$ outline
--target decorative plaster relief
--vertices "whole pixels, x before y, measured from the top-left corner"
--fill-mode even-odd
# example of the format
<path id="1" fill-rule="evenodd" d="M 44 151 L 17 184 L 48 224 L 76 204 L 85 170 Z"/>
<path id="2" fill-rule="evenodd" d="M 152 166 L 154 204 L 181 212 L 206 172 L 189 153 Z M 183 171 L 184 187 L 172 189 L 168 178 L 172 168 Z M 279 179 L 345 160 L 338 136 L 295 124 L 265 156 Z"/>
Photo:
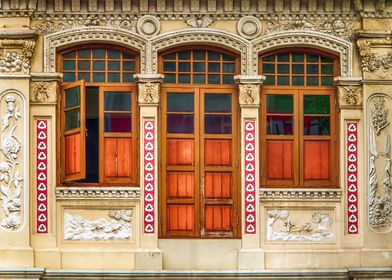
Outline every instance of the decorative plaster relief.
<path id="1" fill-rule="evenodd" d="M 35 40 L 31 39 L 20 40 L 8 39 L 2 39 L 0 42 L 0 73 L 30 73 L 30 60 L 32 56 L 35 45 Z"/>
<path id="2" fill-rule="evenodd" d="M 300 201 L 307 200 L 323 200 L 328 201 L 332 200 L 336 201 L 340 201 L 342 193 L 341 189 L 289 189 L 273 188 L 275 189 L 269 188 L 260 188 L 260 200 L 302 200 Z"/>
<path id="3" fill-rule="evenodd" d="M 50 103 L 55 104 L 57 101 L 57 82 L 55 81 L 48 82 L 44 82 L 40 81 L 42 82 L 31 82 L 30 85 L 30 102 L 33 103 Z"/>
<path id="4" fill-rule="evenodd" d="M 243 201 L 245 201 L 245 234 L 257 234 L 256 213 L 256 197 L 257 193 L 256 186 L 256 120 L 244 120 L 244 130 L 243 134 L 245 138 L 243 142 L 244 144 L 244 161 L 243 168 L 245 168 L 244 176 L 245 178 L 245 189 L 244 194 Z"/>
<path id="5" fill-rule="evenodd" d="M 292 211 L 290 216 L 289 210 L 267 210 L 267 241 L 304 241 L 323 242 L 334 241 L 334 235 L 332 227 L 333 223 L 332 215 L 334 211 L 314 211 L 309 218 L 309 210 L 302 210 Z"/>
<path id="6" fill-rule="evenodd" d="M 24 158 L 23 149 L 20 137 L 25 126 L 20 108 L 24 109 L 23 100 L 18 92 L 9 91 L 9 93 L 3 94 L 0 101 L 3 109 L 4 100 L 6 104 L 6 112 L 2 114 L 1 131 L 1 139 L 0 178 L 0 197 L 2 204 L 2 209 L 5 216 L 1 222 L 1 227 L 11 230 L 17 230 L 22 224 L 21 218 L 22 214 L 22 196 L 24 176 L 23 167 Z"/>
<path id="7" fill-rule="evenodd" d="M 126 188 L 128 187 L 56 187 L 56 199 L 58 200 L 65 199 L 63 200 L 76 199 L 117 199 L 140 200 L 140 188 L 136 187 Z"/>
<path id="8" fill-rule="evenodd" d="M 260 104 L 260 92 L 261 84 L 239 84 L 239 104 L 242 105 L 248 105 L 259 106 Z"/>
<path id="9" fill-rule="evenodd" d="M 37 198 L 36 203 L 36 213 L 37 217 L 36 228 L 37 233 L 48 233 L 48 167 L 48 120 L 38 119 L 36 122 L 36 143 L 37 147 L 36 154 L 36 184 L 37 188 L 36 193 Z"/>
<path id="10" fill-rule="evenodd" d="M 362 86 L 354 86 L 351 85 L 347 86 L 338 86 L 338 97 L 339 107 L 345 109 L 351 109 L 360 108 L 362 105 L 362 97 L 363 93 Z"/>
<path id="11" fill-rule="evenodd" d="M 139 82 L 138 85 L 138 100 L 139 104 L 154 104 L 158 105 L 159 101 L 159 93 L 160 83 L 155 83 L 149 82 L 145 83 Z"/>
<path id="12" fill-rule="evenodd" d="M 261 34 L 262 28 L 261 23 L 259 19 L 253 16 L 245 16 L 240 19 L 237 24 L 237 30 L 240 35 L 245 38 L 249 39 L 253 39 L 257 37 Z"/>
<path id="13" fill-rule="evenodd" d="M 372 51 L 371 48 L 374 45 L 392 45 L 392 38 L 359 38 L 357 41 L 357 45 L 359 49 L 361 58 L 362 56 L 361 64 L 363 72 L 372 72 L 382 68 L 386 72 L 392 65 L 392 51 L 390 51 L 385 54 L 377 54 Z"/>
<path id="14" fill-rule="evenodd" d="M 359 229 L 358 224 L 359 215 L 358 212 L 358 198 L 359 200 L 358 191 L 358 121 L 348 121 L 346 124 L 346 165 L 347 202 L 347 230 L 348 234 L 358 234 Z"/>
<path id="15" fill-rule="evenodd" d="M 213 20 L 211 17 L 207 16 L 197 15 L 193 15 L 186 19 L 186 24 L 191 27 L 198 28 L 205 28 L 212 24 Z"/>
<path id="16" fill-rule="evenodd" d="M 369 119 L 369 175 L 368 204 L 368 222 L 371 229 L 377 232 L 388 232 L 392 231 L 392 205 L 391 158 L 391 139 L 390 116 L 389 112 L 392 108 L 392 103 L 390 98 L 382 94 L 374 94 L 369 100 L 369 106 L 370 110 Z M 377 169 L 383 167 L 383 172 Z M 382 175 L 382 181 L 377 177 Z"/>
<path id="17" fill-rule="evenodd" d="M 154 16 L 148 15 L 144 15 L 138 20 L 137 25 L 137 29 L 138 33 L 146 36 L 149 37 L 157 35 L 160 31 L 160 22 L 158 18 Z"/>
<path id="18" fill-rule="evenodd" d="M 94 219 L 87 218 L 80 215 L 74 214 L 67 212 L 64 213 L 64 240 L 81 241 L 107 241 L 111 240 L 118 241 L 130 241 L 132 238 L 132 232 L 131 221 L 133 210 L 111 210 L 106 212 L 108 217 L 105 217 Z"/>

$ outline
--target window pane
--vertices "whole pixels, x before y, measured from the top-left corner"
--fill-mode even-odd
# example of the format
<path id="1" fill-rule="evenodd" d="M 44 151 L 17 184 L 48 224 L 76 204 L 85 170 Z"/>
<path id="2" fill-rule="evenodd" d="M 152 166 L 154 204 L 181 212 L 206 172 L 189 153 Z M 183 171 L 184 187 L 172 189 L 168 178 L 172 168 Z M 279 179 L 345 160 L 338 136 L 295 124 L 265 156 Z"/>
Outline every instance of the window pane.
<path id="1" fill-rule="evenodd" d="M 292 73 L 295 74 L 304 74 L 304 65 L 302 64 L 292 64 Z"/>
<path id="2" fill-rule="evenodd" d="M 208 63 L 208 71 L 211 72 L 220 72 L 220 63 Z"/>
<path id="3" fill-rule="evenodd" d="M 275 60 L 275 55 L 271 55 L 271 56 L 264 57 L 262 60 L 265 62 L 274 62 Z"/>
<path id="4" fill-rule="evenodd" d="M 164 71 L 175 72 L 176 70 L 176 62 L 164 62 Z"/>
<path id="5" fill-rule="evenodd" d="M 278 85 L 289 85 L 289 76 L 278 76 Z"/>
<path id="6" fill-rule="evenodd" d="M 80 126 L 80 109 L 78 108 L 70 110 L 69 110 L 65 112 L 65 130 L 69 130 L 77 128 L 81 127 Z"/>
<path id="7" fill-rule="evenodd" d="M 289 54 L 287 53 L 282 53 L 277 55 L 278 59 L 278 62 L 289 62 Z"/>
<path id="8" fill-rule="evenodd" d="M 321 62 L 329 63 L 333 62 L 333 59 L 325 57 L 321 57 Z"/>
<path id="9" fill-rule="evenodd" d="M 178 71 L 181 72 L 190 72 L 190 62 L 179 62 L 179 66 Z"/>
<path id="10" fill-rule="evenodd" d="M 333 78 L 332 76 L 329 76 L 325 77 L 321 77 L 321 86 L 333 86 Z"/>
<path id="11" fill-rule="evenodd" d="M 278 64 L 277 69 L 277 73 L 280 74 L 289 74 L 289 64 Z"/>
<path id="12" fill-rule="evenodd" d="M 233 61 L 234 63 L 235 59 L 235 58 L 229 55 L 223 54 L 222 53 L 222 57 L 223 61 Z"/>
<path id="13" fill-rule="evenodd" d="M 318 55 L 308 54 L 307 55 L 307 62 L 318 62 Z"/>
<path id="14" fill-rule="evenodd" d="M 63 57 L 66 58 L 75 58 L 76 57 L 76 53 L 77 52 L 73 51 L 71 52 L 70 52 L 63 54 Z"/>
<path id="15" fill-rule="evenodd" d="M 132 109 L 132 101 L 131 94 L 128 92 L 105 92 L 104 99 L 104 110 L 107 111 L 131 111 Z"/>
<path id="16" fill-rule="evenodd" d="M 293 76 L 292 79 L 292 85 L 295 86 L 303 86 L 304 84 L 304 77 L 302 76 Z"/>
<path id="17" fill-rule="evenodd" d="M 135 69 L 135 62 L 133 61 L 123 61 L 123 71 L 134 71 Z"/>
<path id="18" fill-rule="evenodd" d="M 106 67 L 105 62 L 106 61 L 93 61 L 93 70 L 99 70 L 104 71 Z"/>
<path id="19" fill-rule="evenodd" d="M 176 53 L 170 53 L 172 54 L 168 54 L 162 57 L 166 60 L 175 60 L 176 58 Z"/>
<path id="20" fill-rule="evenodd" d="M 108 52 L 108 58 L 111 59 L 120 59 L 121 52 L 117 50 L 113 50 L 109 49 Z"/>
<path id="21" fill-rule="evenodd" d="M 97 59 L 96 58 L 102 59 L 106 58 L 106 49 L 93 49 L 93 58 Z"/>
<path id="22" fill-rule="evenodd" d="M 174 115 L 168 114 L 167 117 L 167 132 L 170 133 L 178 133 L 193 134 L 194 132 L 194 116 L 192 115 Z"/>
<path id="23" fill-rule="evenodd" d="M 104 131 L 107 132 L 131 132 L 132 128 L 131 114 L 127 113 L 105 113 L 104 116 Z"/>
<path id="24" fill-rule="evenodd" d="M 330 118 L 328 117 L 317 117 L 305 116 L 304 119 L 304 135 L 330 135 Z"/>
<path id="25" fill-rule="evenodd" d="M 82 50 L 79 50 L 78 53 L 78 58 L 90 58 L 90 49 L 86 49 Z"/>
<path id="26" fill-rule="evenodd" d="M 291 116 L 267 116 L 267 134 L 274 135 L 292 135 L 293 133 L 293 117 Z"/>
<path id="27" fill-rule="evenodd" d="M 306 81 L 307 86 L 317 86 L 319 85 L 318 81 L 318 77 L 316 76 L 317 77 L 313 76 L 307 76 L 307 83 Z"/>
<path id="28" fill-rule="evenodd" d="M 120 62 L 118 61 L 109 61 L 108 64 L 108 70 L 110 70 L 119 71 L 120 69 Z"/>
<path id="29" fill-rule="evenodd" d="M 108 82 L 120 82 L 120 74 L 118 73 L 108 73 Z"/>
<path id="30" fill-rule="evenodd" d="M 230 84 L 230 85 L 234 84 L 234 77 L 231 75 L 223 75 L 223 84 L 227 85 Z"/>
<path id="31" fill-rule="evenodd" d="M 134 82 L 134 78 L 133 75 L 135 74 L 129 73 L 124 73 L 123 76 L 123 82 L 126 83 L 132 83 Z"/>
<path id="32" fill-rule="evenodd" d="M 105 82 L 105 73 L 93 73 L 93 82 Z"/>
<path id="33" fill-rule="evenodd" d="M 73 70 L 77 69 L 75 67 L 75 61 L 71 60 L 69 61 L 63 61 L 63 70 Z"/>
<path id="34" fill-rule="evenodd" d="M 80 87 L 74 87 L 65 90 L 65 108 L 69 108 L 73 107 L 81 105 L 80 104 Z"/>
<path id="35" fill-rule="evenodd" d="M 71 72 L 73 73 L 63 73 L 63 81 L 66 82 L 74 82 L 75 80 L 75 73 Z"/>
<path id="36" fill-rule="evenodd" d="M 207 93 L 204 98 L 205 108 L 205 112 L 215 112 L 220 113 L 231 112 L 231 95 L 229 94 L 217 94 Z"/>
<path id="37" fill-rule="evenodd" d="M 197 62 L 199 63 L 193 63 L 193 71 L 196 72 L 205 72 L 205 65 L 204 61 L 203 63 Z"/>
<path id="38" fill-rule="evenodd" d="M 90 70 L 90 61 L 78 61 L 78 70 Z"/>
<path id="39" fill-rule="evenodd" d="M 135 55 L 130 53 L 123 52 L 123 59 L 135 59 Z"/>
<path id="40" fill-rule="evenodd" d="M 330 96 L 328 95 L 304 95 L 303 103 L 304 109 L 304 113 L 307 114 L 329 114 L 330 112 Z"/>
<path id="41" fill-rule="evenodd" d="M 218 52 L 212 51 L 208 51 L 208 60 L 220 60 L 220 53 Z"/>
<path id="42" fill-rule="evenodd" d="M 304 62 L 304 53 L 292 53 L 292 62 Z"/>
<path id="43" fill-rule="evenodd" d="M 317 74 L 319 73 L 318 64 L 307 64 L 307 74 Z"/>
<path id="44" fill-rule="evenodd" d="M 291 95 L 267 95 L 267 113 L 293 113 L 293 96 Z"/>
<path id="45" fill-rule="evenodd" d="M 79 72 L 78 75 L 78 80 L 85 80 L 86 82 L 90 82 L 90 72 Z"/>
<path id="46" fill-rule="evenodd" d="M 204 73 L 203 75 L 197 75 L 197 74 L 193 76 L 193 83 L 196 84 L 205 84 L 205 77 Z"/>
<path id="47" fill-rule="evenodd" d="M 181 60 L 190 60 L 190 51 L 181 51 L 183 52 L 179 52 L 178 55 L 178 59 Z"/>
<path id="48" fill-rule="evenodd" d="M 273 76 L 266 76 L 266 79 L 263 84 L 266 85 L 275 85 L 275 77 Z"/>
<path id="49" fill-rule="evenodd" d="M 275 73 L 275 65 L 273 64 L 263 64 L 263 73 Z"/>
<path id="50" fill-rule="evenodd" d="M 176 75 L 174 74 L 165 74 L 164 77 L 164 82 L 167 83 L 176 83 Z"/>
<path id="51" fill-rule="evenodd" d="M 179 74 L 178 77 L 178 83 L 186 83 L 186 84 L 190 83 L 190 75 L 186 74 Z"/>
<path id="52" fill-rule="evenodd" d="M 167 111 L 170 112 L 194 112 L 194 94 L 182 93 L 168 93 L 167 96 Z"/>
<path id="53" fill-rule="evenodd" d="M 220 84 L 220 75 L 208 75 L 208 84 Z"/>
<path id="54" fill-rule="evenodd" d="M 333 65 L 331 64 L 323 64 L 325 65 L 321 65 L 321 73 L 324 74 L 333 74 Z"/>
<path id="55" fill-rule="evenodd" d="M 205 133 L 208 134 L 231 134 L 232 129 L 231 128 L 231 115 L 205 115 Z"/>
<path id="56" fill-rule="evenodd" d="M 205 60 L 205 51 L 194 51 L 193 54 L 193 59 L 196 60 Z"/>

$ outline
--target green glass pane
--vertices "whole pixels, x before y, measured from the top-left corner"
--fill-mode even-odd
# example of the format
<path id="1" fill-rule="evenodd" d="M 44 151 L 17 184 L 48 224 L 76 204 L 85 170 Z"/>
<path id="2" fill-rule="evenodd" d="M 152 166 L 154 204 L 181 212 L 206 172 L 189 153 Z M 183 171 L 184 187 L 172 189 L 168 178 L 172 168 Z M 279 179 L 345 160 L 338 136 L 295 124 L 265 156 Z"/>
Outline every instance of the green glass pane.
<path id="1" fill-rule="evenodd" d="M 321 77 L 321 86 L 333 86 L 334 81 L 332 76 L 327 76 L 325 77 Z"/>
<path id="2" fill-rule="evenodd" d="M 205 64 L 203 61 L 202 63 L 198 62 L 196 63 L 195 61 L 193 64 L 193 71 L 196 72 L 205 72 Z"/>
<path id="3" fill-rule="evenodd" d="M 93 61 L 93 70 L 103 71 L 107 68 L 106 67 L 105 61 Z"/>
<path id="4" fill-rule="evenodd" d="M 208 51 L 208 60 L 220 60 L 220 53 L 218 52 L 212 51 Z"/>
<path id="5" fill-rule="evenodd" d="M 135 59 L 135 54 L 134 54 L 123 52 L 123 59 Z"/>
<path id="6" fill-rule="evenodd" d="M 133 61 L 123 61 L 123 71 L 135 71 L 135 62 Z"/>
<path id="7" fill-rule="evenodd" d="M 164 71 L 175 72 L 176 70 L 176 62 L 164 62 L 163 69 L 164 67 Z"/>
<path id="8" fill-rule="evenodd" d="M 190 72 L 190 62 L 179 62 L 178 67 L 179 67 L 178 70 L 180 72 Z"/>
<path id="9" fill-rule="evenodd" d="M 193 83 L 196 84 L 205 84 L 205 77 L 204 73 L 203 75 L 194 74 L 196 75 L 193 75 Z"/>
<path id="10" fill-rule="evenodd" d="M 304 74 L 304 65 L 302 64 L 292 64 L 292 73 L 295 74 Z"/>
<path id="11" fill-rule="evenodd" d="M 263 84 L 266 85 L 275 85 L 275 77 L 273 76 L 266 76 L 266 79 Z"/>
<path id="12" fill-rule="evenodd" d="M 109 48 L 108 53 L 108 58 L 111 59 L 120 59 L 121 55 L 121 52 L 117 50 L 110 50 Z"/>
<path id="13" fill-rule="evenodd" d="M 325 65 L 321 65 L 321 73 L 324 74 L 333 74 L 333 64 L 323 64 Z"/>
<path id="14" fill-rule="evenodd" d="M 69 130 L 73 129 L 81 127 L 80 126 L 80 110 L 81 109 L 77 108 L 65 112 L 65 130 Z"/>
<path id="15" fill-rule="evenodd" d="M 80 87 L 74 87 L 65 90 L 65 106 L 66 110 L 68 108 L 75 107 L 80 105 Z"/>
<path id="16" fill-rule="evenodd" d="M 66 82 L 74 82 L 75 80 L 75 73 L 71 72 L 73 73 L 69 73 L 65 72 L 67 73 L 63 73 L 63 81 Z"/>
<path id="17" fill-rule="evenodd" d="M 292 62 L 304 62 L 304 53 L 292 53 Z"/>
<path id="18" fill-rule="evenodd" d="M 178 53 L 178 59 L 181 60 L 190 60 L 190 51 L 182 51 Z"/>
<path id="19" fill-rule="evenodd" d="M 93 58 L 98 59 L 105 59 L 106 57 L 106 49 L 94 49 L 92 50 L 93 54 Z"/>
<path id="20" fill-rule="evenodd" d="M 178 83 L 187 84 L 191 83 L 190 82 L 190 75 L 188 74 L 179 74 L 178 77 Z"/>
<path id="21" fill-rule="evenodd" d="M 289 76 L 278 76 L 277 79 L 278 85 L 289 85 Z"/>
<path id="22" fill-rule="evenodd" d="M 176 75 L 174 74 L 165 74 L 164 77 L 164 83 L 176 83 Z"/>
<path id="23" fill-rule="evenodd" d="M 263 64 L 262 72 L 265 73 L 275 73 L 275 64 Z"/>
<path id="24" fill-rule="evenodd" d="M 307 86 L 317 86 L 319 85 L 318 81 L 318 77 L 316 76 L 317 77 L 311 76 L 307 76 Z"/>
<path id="25" fill-rule="evenodd" d="M 307 114 L 329 114 L 330 112 L 330 96 L 328 95 L 304 95 L 303 101 L 304 113 Z"/>
<path id="26" fill-rule="evenodd" d="M 222 57 L 223 61 L 235 61 L 235 58 L 232 56 L 226 54 L 222 54 Z"/>
<path id="27" fill-rule="evenodd" d="M 225 63 L 224 65 L 223 63 L 223 72 L 226 73 L 234 73 L 235 71 L 235 64 L 229 64 Z"/>
<path id="28" fill-rule="evenodd" d="M 167 112 L 194 112 L 194 95 L 192 92 L 191 94 L 187 93 L 168 93 L 167 96 Z"/>
<path id="29" fill-rule="evenodd" d="M 120 62 L 118 61 L 109 61 L 108 64 L 108 70 L 119 71 L 120 69 Z"/>
<path id="30" fill-rule="evenodd" d="M 208 63 L 208 71 L 211 72 L 220 72 L 220 63 Z"/>
<path id="31" fill-rule="evenodd" d="M 133 83 L 135 81 L 133 75 L 135 74 L 129 73 L 124 73 L 123 76 L 123 82 L 126 83 Z"/>
<path id="32" fill-rule="evenodd" d="M 208 75 L 208 84 L 220 84 L 220 75 Z"/>
<path id="33" fill-rule="evenodd" d="M 278 64 L 277 67 L 277 73 L 280 74 L 289 74 L 289 64 Z"/>
<path id="34" fill-rule="evenodd" d="M 193 59 L 196 60 L 205 60 L 205 51 L 193 51 Z"/>
<path id="35" fill-rule="evenodd" d="M 118 73 L 108 73 L 108 82 L 120 82 L 120 74 Z"/>
<path id="36" fill-rule="evenodd" d="M 232 102 L 231 98 L 232 98 L 230 94 L 220 94 L 209 93 L 205 94 L 204 99 L 205 112 L 209 112 L 209 113 L 213 112 L 220 113 L 229 113 L 232 111 L 231 108 Z"/>
<path id="37" fill-rule="evenodd" d="M 168 54 L 162 57 L 166 60 L 175 60 L 176 58 L 176 53 L 170 53 L 172 54 Z"/>
<path id="38" fill-rule="evenodd" d="M 304 77 L 302 76 L 293 76 L 292 79 L 292 85 L 295 86 L 303 86 L 304 84 Z"/>
<path id="39" fill-rule="evenodd" d="M 280 53 L 282 54 L 278 54 L 277 57 L 277 61 L 280 62 L 289 62 L 289 54 L 287 53 Z"/>
<path id="40" fill-rule="evenodd" d="M 223 75 L 223 84 L 227 85 L 231 85 L 234 84 L 234 77 L 231 75 Z"/>
<path id="41" fill-rule="evenodd" d="M 273 95 L 267 95 L 267 113 L 293 113 L 293 96 L 291 95 L 285 95 L 275 94 Z"/>
<path id="42" fill-rule="evenodd" d="M 305 116 L 304 119 L 304 135 L 330 135 L 330 118 L 328 117 L 317 117 Z"/>
<path id="43" fill-rule="evenodd" d="M 269 56 L 262 58 L 262 61 L 265 62 L 274 62 L 275 60 L 275 55 L 270 55 L 272 56 Z"/>
<path id="44" fill-rule="evenodd" d="M 63 61 L 63 70 L 73 70 L 77 69 L 75 67 L 75 64 L 76 66 L 75 61 L 71 60 L 72 61 Z"/>
<path id="45" fill-rule="evenodd" d="M 104 110 L 107 111 L 131 111 L 132 107 L 132 103 L 131 96 L 130 92 L 119 92 L 109 91 L 104 93 Z"/>
<path id="46" fill-rule="evenodd" d="M 90 70 L 90 61 L 78 61 L 78 70 Z"/>
<path id="47" fill-rule="evenodd" d="M 319 72 L 318 64 L 307 64 L 307 71 L 306 69 L 307 74 L 318 74 Z"/>
<path id="48" fill-rule="evenodd" d="M 322 57 L 321 55 L 321 62 L 330 63 L 332 63 L 334 60 L 332 58 Z"/>
<path id="49" fill-rule="evenodd" d="M 318 62 L 318 55 L 308 54 L 306 56 L 307 62 Z"/>
<path id="50" fill-rule="evenodd" d="M 76 53 L 77 52 L 73 51 L 71 52 L 70 52 L 63 54 L 63 57 L 66 58 L 75 58 L 76 57 Z"/>
<path id="51" fill-rule="evenodd" d="M 78 58 L 90 58 L 90 49 L 86 49 L 82 50 L 79 50 L 78 53 Z"/>
<path id="52" fill-rule="evenodd" d="M 98 73 L 94 72 L 93 75 L 93 82 L 105 82 L 105 73 Z"/>
<path id="53" fill-rule="evenodd" d="M 79 72 L 78 75 L 78 80 L 85 80 L 85 82 L 90 82 L 90 72 Z"/>

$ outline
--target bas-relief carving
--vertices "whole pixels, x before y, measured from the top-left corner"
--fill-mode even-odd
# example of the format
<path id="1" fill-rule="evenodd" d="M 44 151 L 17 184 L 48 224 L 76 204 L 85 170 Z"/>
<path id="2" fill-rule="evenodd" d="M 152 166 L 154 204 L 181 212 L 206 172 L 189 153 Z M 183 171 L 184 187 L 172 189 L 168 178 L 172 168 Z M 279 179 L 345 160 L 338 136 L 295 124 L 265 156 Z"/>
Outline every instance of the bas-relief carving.
<path id="1" fill-rule="evenodd" d="M 368 223 L 370 228 L 377 232 L 388 232 L 392 231 L 392 204 L 391 157 L 391 143 L 390 115 L 389 113 L 392 107 L 391 99 L 381 94 L 376 94 L 369 99 L 370 112 L 369 117 L 369 167 L 368 206 Z"/>
<path id="2" fill-rule="evenodd" d="M 30 83 L 30 102 L 35 103 L 56 103 L 57 101 L 57 82 L 51 81 L 53 82 L 34 82 Z"/>
<path id="3" fill-rule="evenodd" d="M 332 228 L 333 222 L 332 215 L 334 211 L 305 211 L 283 210 L 269 210 L 267 213 L 267 241 L 304 241 L 323 242 L 334 241 L 334 233 Z"/>
<path id="4" fill-rule="evenodd" d="M 138 100 L 139 104 L 158 104 L 159 102 L 159 93 L 160 83 L 156 83 L 149 82 L 145 83 L 138 83 L 138 87 L 139 91 L 138 96 Z"/>
<path id="5" fill-rule="evenodd" d="M 211 17 L 199 15 L 193 15 L 195 16 L 190 16 L 190 17 L 186 19 L 186 24 L 191 27 L 198 28 L 205 28 L 212 24 L 213 20 Z"/>
<path id="6" fill-rule="evenodd" d="M 131 222 L 133 210 L 110 210 L 105 217 L 94 219 L 87 218 L 80 215 L 74 214 L 67 212 L 64 213 L 64 240 L 81 241 L 107 241 L 111 240 L 116 241 L 130 241 L 132 238 L 132 229 Z"/>
<path id="7" fill-rule="evenodd" d="M 16 230 L 21 226 L 22 222 L 21 218 L 22 214 L 22 207 L 23 175 L 22 169 L 24 165 L 19 163 L 23 161 L 23 157 L 21 140 L 18 131 L 24 128 L 22 114 L 19 107 L 23 107 L 22 99 L 17 95 L 10 92 L 1 98 L 1 105 L 5 101 L 6 105 L 5 107 L 6 111 L 2 114 L 1 125 L 1 142 L 0 149 L 1 153 L 0 164 L 0 197 L 4 216 L 1 221 L 1 227 L 11 230 Z"/>
<path id="8" fill-rule="evenodd" d="M 359 49 L 361 58 L 361 66 L 363 72 L 373 72 L 380 69 L 384 70 L 386 73 L 392 66 L 392 51 L 389 51 L 384 54 L 378 54 L 373 51 L 371 47 L 374 45 L 392 45 L 392 38 L 361 38 L 357 40 L 357 45 Z"/>
<path id="9" fill-rule="evenodd" d="M 338 95 L 339 107 L 348 109 L 353 108 L 357 108 L 362 106 L 362 99 L 363 91 L 361 86 L 354 86 L 351 85 L 347 86 L 338 86 Z"/>
<path id="10" fill-rule="evenodd" d="M 30 60 L 32 56 L 35 45 L 35 40 L 20 40 L 8 39 L 0 40 L 0 73 L 29 73 L 30 69 Z"/>
<path id="11" fill-rule="evenodd" d="M 252 105 L 256 106 L 260 105 L 260 89 L 261 85 L 259 84 L 239 84 L 239 104 L 242 105 Z"/>

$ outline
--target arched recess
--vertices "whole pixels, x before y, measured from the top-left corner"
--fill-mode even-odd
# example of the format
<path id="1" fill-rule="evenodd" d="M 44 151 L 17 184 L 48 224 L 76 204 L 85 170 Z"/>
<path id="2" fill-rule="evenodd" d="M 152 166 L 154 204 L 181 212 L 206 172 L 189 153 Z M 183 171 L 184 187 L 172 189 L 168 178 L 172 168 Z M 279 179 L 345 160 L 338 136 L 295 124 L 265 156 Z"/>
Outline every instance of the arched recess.
<path id="1" fill-rule="evenodd" d="M 352 76 L 352 66 L 353 68 L 352 56 L 353 48 L 352 43 L 337 37 L 315 31 L 289 30 L 291 31 L 285 31 L 279 32 L 253 40 L 252 43 L 253 48 L 252 57 L 250 61 L 253 73 L 257 73 L 258 65 L 258 54 L 269 51 L 273 49 L 293 47 L 310 47 L 334 54 L 339 56 L 340 62 L 340 70 L 341 76 Z"/>
<path id="2" fill-rule="evenodd" d="M 56 56 L 57 50 L 79 44 L 99 42 L 102 43 L 110 43 L 117 44 L 136 51 L 140 53 L 141 74 L 145 72 L 146 58 L 146 52 L 147 40 L 138 34 L 130 31 L 123 30 L 107 27 L 84 27 L 76 29 L 62 31 L 51 34 L 44 37 L 44 62 L 45 72 L 56 72 Z"/>
<path id="3" fill-rule="evenodd" d="M 151 45 L 152 58 L 150 68 L 147 67 L 147 71 L 151 70 L 151 73 L 157 73 L 158 69 L 158 53 L 165 49 L 188 44 L 205 44 L 217 46 L 240 54 L 241 58 L 241 74 L 247 74 L 250 68 L 248 63 L 250 55 L 250 43 L 245 39 L 237 35 L 225 31 L 210 29 L 201 29 L 186 29 L 178 31 L 169 32 L 157 37 L 152 40 Z"/>

